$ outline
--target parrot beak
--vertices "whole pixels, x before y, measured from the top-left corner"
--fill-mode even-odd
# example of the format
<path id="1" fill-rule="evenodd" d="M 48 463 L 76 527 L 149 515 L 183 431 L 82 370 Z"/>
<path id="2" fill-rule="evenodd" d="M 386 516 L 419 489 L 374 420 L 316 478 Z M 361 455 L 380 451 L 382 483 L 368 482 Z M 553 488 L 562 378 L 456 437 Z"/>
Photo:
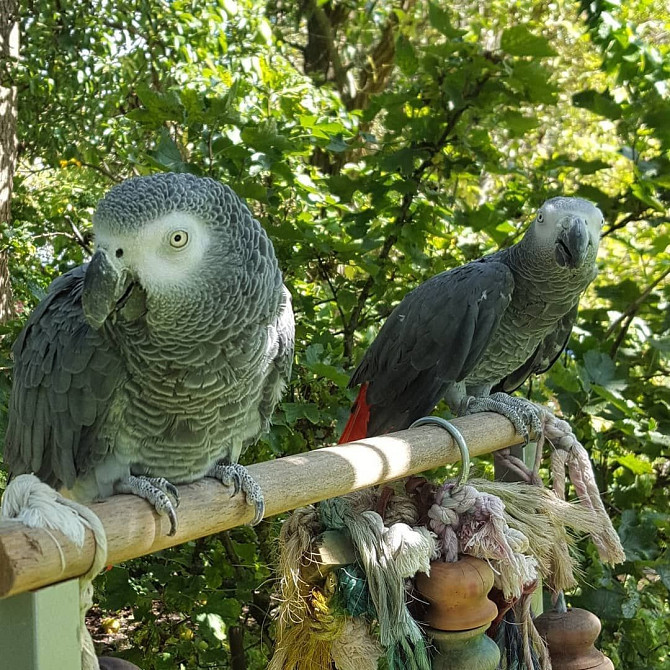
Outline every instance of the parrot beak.
<path id="1" fill-rule="evenodd" d="M 560 223 L 561 229 L 558 235 L 555 248 L 555 257 L 559 266 L 571 268 L 575 269 L 581 267 L 586 259 L 588 250 L 590 245 L 590 235 L 585 221 L 581 218 L 574 216 L 564 218 Z"/>
<path id="2" fill-rule="evenodd" d="M 82 303 L 85 319 L 92 328 L 98 330 L 118 305 L 126 300 L 134 286 L 131 276 L 127 270 L 114 264 L 104 249 L 99 249 L 93 256 L 87 268 L 84 283 L 82 298 Z"/>

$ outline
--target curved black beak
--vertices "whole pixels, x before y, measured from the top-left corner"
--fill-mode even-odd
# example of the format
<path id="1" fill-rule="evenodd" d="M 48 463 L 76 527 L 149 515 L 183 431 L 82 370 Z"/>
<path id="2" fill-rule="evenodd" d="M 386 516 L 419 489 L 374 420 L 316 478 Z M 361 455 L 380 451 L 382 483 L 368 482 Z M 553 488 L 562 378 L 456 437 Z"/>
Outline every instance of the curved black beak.
<path id="1" fill-rule="evenodd" d="M 571 216 L 564 219 L 561 223 L 561 230 L 558 235 L 555 248 L 555 257 L 557 262 L 561 267 L 576 268 L 581 267 L 586 259 L 590 243 L 590 238 L 588 229 L 585 220 L 579 217 Z"/>
<path id="2" fill-rule="evenodd" d="M 96 330 L 100 328 L 117 306 L 121 302 L 128 296 L 133 286 L 132 279 L 127 270 L 114 264 L 104 249 L 99 249 L 93 256 L 87 267 L 84 283 L 82 298 L 82 305 L 85 318 L 89 325 Z"/>

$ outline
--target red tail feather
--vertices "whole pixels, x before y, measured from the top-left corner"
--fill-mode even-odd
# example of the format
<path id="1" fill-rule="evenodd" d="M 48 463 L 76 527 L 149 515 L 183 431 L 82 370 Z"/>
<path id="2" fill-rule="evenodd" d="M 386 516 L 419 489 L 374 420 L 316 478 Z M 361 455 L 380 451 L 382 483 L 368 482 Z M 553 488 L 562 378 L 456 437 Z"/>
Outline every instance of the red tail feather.
<path id="1" fill-rule="evenodd" d="M 350 417 L 338 443 L 341 444 L 353 441 L 367 437 L 367 429 L 370 416 L 370 408 L 366 400 L 366 395 L 368 384 L 365 383 L 361 385 L 359 393 L 352 408 Z"/>

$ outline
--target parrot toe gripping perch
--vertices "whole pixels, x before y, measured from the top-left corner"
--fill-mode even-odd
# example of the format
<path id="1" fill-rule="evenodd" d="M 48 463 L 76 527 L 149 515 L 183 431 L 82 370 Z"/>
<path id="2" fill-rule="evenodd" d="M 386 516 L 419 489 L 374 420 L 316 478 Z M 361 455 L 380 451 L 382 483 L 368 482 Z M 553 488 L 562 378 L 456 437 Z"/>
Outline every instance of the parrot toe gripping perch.
<path id="1" fill-rule="evenodd" d="M 225 461 L 220 461 L 211 468 L 207 475 L 218 480 L 226 486 L 233 486 L 233 492 L 231 497 L 237 494 L 241 491 L 244 493 L 247 503 L 255 508 L 255 515 L 250 525 L 255 526 L 262 520 L 265 512 L 265 506 L 263 494 L 261 489 L 257 482 L 252 478 L 248 471 L 244 466 L 237 464 L 230 464 Z"/>
<path id="2" fill-rule="evenodd" d="M 178 489 L 163 477 L 130 476 L 116 484 L 115 490 L 117 493 L 134 494 L 148 501 L 155 509 L 157 513 L 167 516 L 170 521 L 169 537 L 175 535 L 178 525 L 176 510 L 179 505 L 180 499 Z M 260 487 L 251 476 L 246 468 L 238 464 L 230 464 L 224 461 L 220 461 L 211 468 L 207 476 L 216 479 L 226 486 L 234 488 L 231 497 L 243 491 L 248 504 L 254 507 L 255 513 L 250 525 L 256 525 L 262 520 L 265 510 L 264 498 Z"/>
<path id="3" fill-rule="evenodd" d="M 178 525 L 176 511 L 180 500 L 178 490 L 174 485 L 164 478 L 160 477 L 130 476 L 115 485 L 115 492 L 135 495 L 144 499 L 154 506 L 157 513 L 167 515 L 171 526 L 168 536 L 172 536 L 176 533 Z"/>
<path id="4" fill-rule="evenodd" d="M 485 397 L 472 397 L 468 399 L 465 414 L 472 414 L 484 412 L 492 412 L 502 415 L 512 423 L 517 433 L 524 438 L 524 444 L 537 439 L 542 435 L 542 421 L 540 413 L 536 405 L 530 401 L 523 398 L 515 397 L 502 392 L 498 392 Z"/>

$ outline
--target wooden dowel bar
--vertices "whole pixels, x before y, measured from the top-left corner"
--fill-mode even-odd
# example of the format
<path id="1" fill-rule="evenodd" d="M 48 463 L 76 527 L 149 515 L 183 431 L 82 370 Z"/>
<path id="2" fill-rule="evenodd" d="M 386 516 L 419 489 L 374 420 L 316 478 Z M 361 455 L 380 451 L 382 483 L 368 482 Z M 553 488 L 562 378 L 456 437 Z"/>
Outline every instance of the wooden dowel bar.
<path id="1" fill-rule="evenodd" d="M 249 466 L 249 471 L 264 491 L 267 517 L 309 504 L 394 480 L 458 461 L 459 452 L 451 437 L 444 429 L 434 426 L 422 426 L 412 430 L 330 447 Z M 230 497 L 230 490 L 215 480 L 207 478 L 198 482 L 180 487 L 181 502 L 178 511 L 179 527 L 175 536 L 168 537 L 169 521 L 157 514 L 147 502 L 135 496 L 119 495 L 90 506 L 102 521 L 108 539 L 108 563 L 114 564 L 248 523 L 254 514 L 241 495 Z M 0 599 L 82 575 L 92 563 L 94 551 L 93 535 L 88 531 L 83 548 L 78 548 L 60 534 L 27 528 L 18 522 L 3 520 L 0 524 Z M 453 420 L 465 439 L 473 458 L 521 442 L 510 422 L 497 414 L 483 413 Z"/>

